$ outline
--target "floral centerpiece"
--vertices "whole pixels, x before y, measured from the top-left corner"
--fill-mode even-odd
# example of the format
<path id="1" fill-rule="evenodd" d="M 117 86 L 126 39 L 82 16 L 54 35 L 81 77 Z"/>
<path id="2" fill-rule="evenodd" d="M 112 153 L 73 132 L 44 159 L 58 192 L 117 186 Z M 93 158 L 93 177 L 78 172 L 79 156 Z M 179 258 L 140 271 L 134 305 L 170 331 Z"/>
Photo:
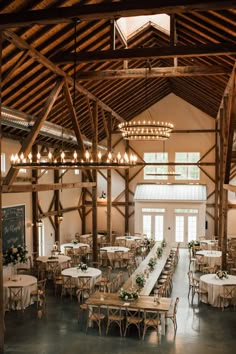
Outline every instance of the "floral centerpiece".
<path id="1" fill-rule="evenodd" d="M 130 289 L 132 290 L 124 290 L 122 287 L 120 290 L 120 297 L 121 299 L 126 301 L 129 300 L 137 300 L 139 296 L 138 291 L 136 290 Z"/>
<path id="2" fill-rule="evenodd" d="M 149 263 L 148 261 L 148 265 L 151 271 L 153 270 L 156 264 L 156 259 L 154 258 L 150 258 Z"/>
<path id="3" fill-rule="evenodd" d="M 76 244 L 78 244 L 78 240 L 77 239 L 73 239 L 72 241 L 71 239 L 71 243 Z"/>
<path id="4" fill-rule="evenodd" d="M 150 239 L 146 238 L 142 241 L 144 242 L 142 243 L 144 247 L 148 248 L 149 250 L 154 246 L 155 242 L 153 239 Z"/>
<path id="5" fill-rule="evenodd" d="M 227 279 L 228 277 L 227 271 L 219 270 L 217 271 L 216 272 L 216 277 L 220 279 Z"/>
<path id="6" fill-rule="evenodd" d="M 197 240 L 192 240 L 188 242 L 188 247 L 191 248 L 195 247 L 196 246 L 200 246 L 200 242 Z"/>
<path id="7" fill-rule="evenodd" d="M 18 263 L 27 263 L 28 258 L 27 255 L 28 251 L 22 246 L 21 245 L 15 246 L 17 245 L 12 245 L 5 253 L 3 256 L 3 259 L 4 265 L 12 264 L 15 265 Z"/>
<path id="8" fill-rule="evenodd" d="M 167 243 L 165 239 L 163 239 L 161 243 L 161 247 L 164 248 L 167 246 Z"/>
<path id="9" fill-rule="evenodd" d="M 136 284 L 140 287 L 144 287 L 145 283 L 145 278 L 143 273 L 139 273 L 138 275 L 137 273 L 136 280 L 135 278 Z"/>
<path id="10" fill-rule="evenodd" d="M 162 257 L 163 252 L 163 248 L 162 247 L 158 247 L 156 253 L 157 253 L 157 257 L 160 258 Z"/>
<path id="11" fill-rule="evenodd" d="M 80 270 L 85 272 L 86 270 L 87 272 L 88 267 L 86 263 L 81 263 L 78 265 L 78 269 L 80 269 Z"/>

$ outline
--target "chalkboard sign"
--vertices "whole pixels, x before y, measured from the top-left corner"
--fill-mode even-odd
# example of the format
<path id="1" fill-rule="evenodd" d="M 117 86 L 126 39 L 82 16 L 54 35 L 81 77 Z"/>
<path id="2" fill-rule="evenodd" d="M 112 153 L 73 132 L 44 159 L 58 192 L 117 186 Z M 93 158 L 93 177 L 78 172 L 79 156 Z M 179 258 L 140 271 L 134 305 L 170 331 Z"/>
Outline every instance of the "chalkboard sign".
<path id="1" fill-rule="evenodd" d="M 17 205 L 19 206 L 14 206 L 10 207 L 2 208 L 2 235 L 3 253 L 14 244 L 15 245 L 20 245 L 25 246 L 25 205 Z"/>

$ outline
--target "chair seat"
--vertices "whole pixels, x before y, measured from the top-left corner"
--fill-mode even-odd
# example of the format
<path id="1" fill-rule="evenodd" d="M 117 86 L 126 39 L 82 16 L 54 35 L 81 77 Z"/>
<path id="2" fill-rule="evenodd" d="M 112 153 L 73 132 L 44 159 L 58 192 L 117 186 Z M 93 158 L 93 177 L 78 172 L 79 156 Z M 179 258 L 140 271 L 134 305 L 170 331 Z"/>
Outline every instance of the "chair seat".
<path id="1" fill-rule="evenodd" d="M 135 317 L 131 317 L 127 316 L 126 319 L 129 323 L 136 324 L 141 323 L 143 321 L 142 318 Z"/>

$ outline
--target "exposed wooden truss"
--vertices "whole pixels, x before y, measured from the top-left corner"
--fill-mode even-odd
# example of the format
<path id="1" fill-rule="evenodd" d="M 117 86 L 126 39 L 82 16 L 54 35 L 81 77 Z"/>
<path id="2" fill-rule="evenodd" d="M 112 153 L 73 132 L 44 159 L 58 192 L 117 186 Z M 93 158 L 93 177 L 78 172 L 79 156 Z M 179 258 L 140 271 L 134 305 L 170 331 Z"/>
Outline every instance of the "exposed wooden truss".
<path id="1" fill-rule="evenodd" d="M 160 77 L 174 77 L 195 76 L 216 75 L 220 75 L 228 73 L 230 71 L 226 68 L 214 66 L 187 66 L 181 67 L 175 66 L 173 67 L 163 67 L 147 69 L 147 68 L 128 69 L 118 70 L 95 71 L 77 72 L 77 80 L 99 80 L 126 79 L 152 78 Z"/>
<path id="2" fill-rule="evenodd" d="M 176 57 L 180 58 L 213 56 L 226 55 L 231 55 L 236 54 L 236 44 L 231 42 L 226 42 L 218 44 L 203 44 L 183 46 L 179 45 L 178 46 L 160 47 L 138 48 L 120 49 L 112 50 L 108 50 L 88 52 L 78 52 L 76 55 L 76 62 L 85 62 L 104 61 L 108 60 L 110 61 L 130 59 L 144 59 L 149 58 L 167 59 Z M 75 59 L 75 55 L 70 53 L 63 53 L 59 55 L 52 58 L 52 60 L 56 63 L 64 64 L 69 63 L 73 63 Z"/>

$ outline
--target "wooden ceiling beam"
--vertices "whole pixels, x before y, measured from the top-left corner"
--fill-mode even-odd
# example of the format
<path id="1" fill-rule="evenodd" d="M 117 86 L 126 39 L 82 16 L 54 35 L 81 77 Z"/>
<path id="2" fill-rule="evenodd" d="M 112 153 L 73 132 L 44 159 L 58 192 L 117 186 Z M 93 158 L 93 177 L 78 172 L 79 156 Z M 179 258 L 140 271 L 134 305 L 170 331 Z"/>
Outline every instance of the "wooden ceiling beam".
<path id="1" fill-rule="evenodd" d="M 176 66 L 172 67 L 164 67 L 152 68 L 148 70 L 145 68 L 129 69 L 115 70 L 93 71 L 77 72 L 77 80 L 98 80 L 125 79 L 154 78 L 158 77 L 197 76 L 222 75 L 224 75 L 231 72 L 230 68 L 226 68 L 217 66 Z"/>
<path id="2" fill-rule="evenodd" d="M 0 28 L 7 28 L 37 25 L 43 25 L 63 23 L 72 23 L 75 17 L 82 21 L 108 19 L 116 19 L 122 17 L 126 17 L 146 15 L 181 13 L 196 11 L 218 10 L 222 9 L 235 8 L 236 2 L 233 0 L 229 1 L 229 0 L 222 1 L 218 0 L 213 1 L 201 0 L 161 0 L 157 2 L 156 0 L 149 0 L 144 4 L 142 0 L 135 0 L 137 1 L 123 2 L 109 2 L 94 4 L 79 5 L 68 7 L 49 8 L 41 10 L 22 11 L 15 13 L 4 13 L 0 15 Z"/>
<path id="3" fill-rule="evenodd" d="M 19 185 L 21 184 L 13 185 L 9 186 L 5 185 L 2 186 L 2 193 L 12 193 L 39 192 L 57 190 L 63 189 L 82 188 L 84 187 L 89 188 L 94 186 L 97 184 L 94 182 L 77 182 L 75 183 L 65 183 L 45 184 L 35 184 L 31 185 L 27 184 Z"/>
<path id="4" fill-rule="evenodd" d="M 207 56 L 232 55 L 236 53 L 236 44 L 231 42 L 227 42 L 218 44 L 213 43 L 193 45 L 184 45 L 161 47 L 138 48 L 134 48 L 111 50 L 94 51 L 82 52 L 77 52 L 76 57 L 76 62 L 89 62 L 104 61 L 108 60 L 111 61 L 116 60 L 156 58 L 163 59 L 171 58 L 175 57 L 182 58 L 200 56 L 198 57 Z M 52 58 L 52 62 L 59 64 L 64 64 L 73 63 L 75 59 L 74 53 L 64 53 L 59 55 Z"/>

